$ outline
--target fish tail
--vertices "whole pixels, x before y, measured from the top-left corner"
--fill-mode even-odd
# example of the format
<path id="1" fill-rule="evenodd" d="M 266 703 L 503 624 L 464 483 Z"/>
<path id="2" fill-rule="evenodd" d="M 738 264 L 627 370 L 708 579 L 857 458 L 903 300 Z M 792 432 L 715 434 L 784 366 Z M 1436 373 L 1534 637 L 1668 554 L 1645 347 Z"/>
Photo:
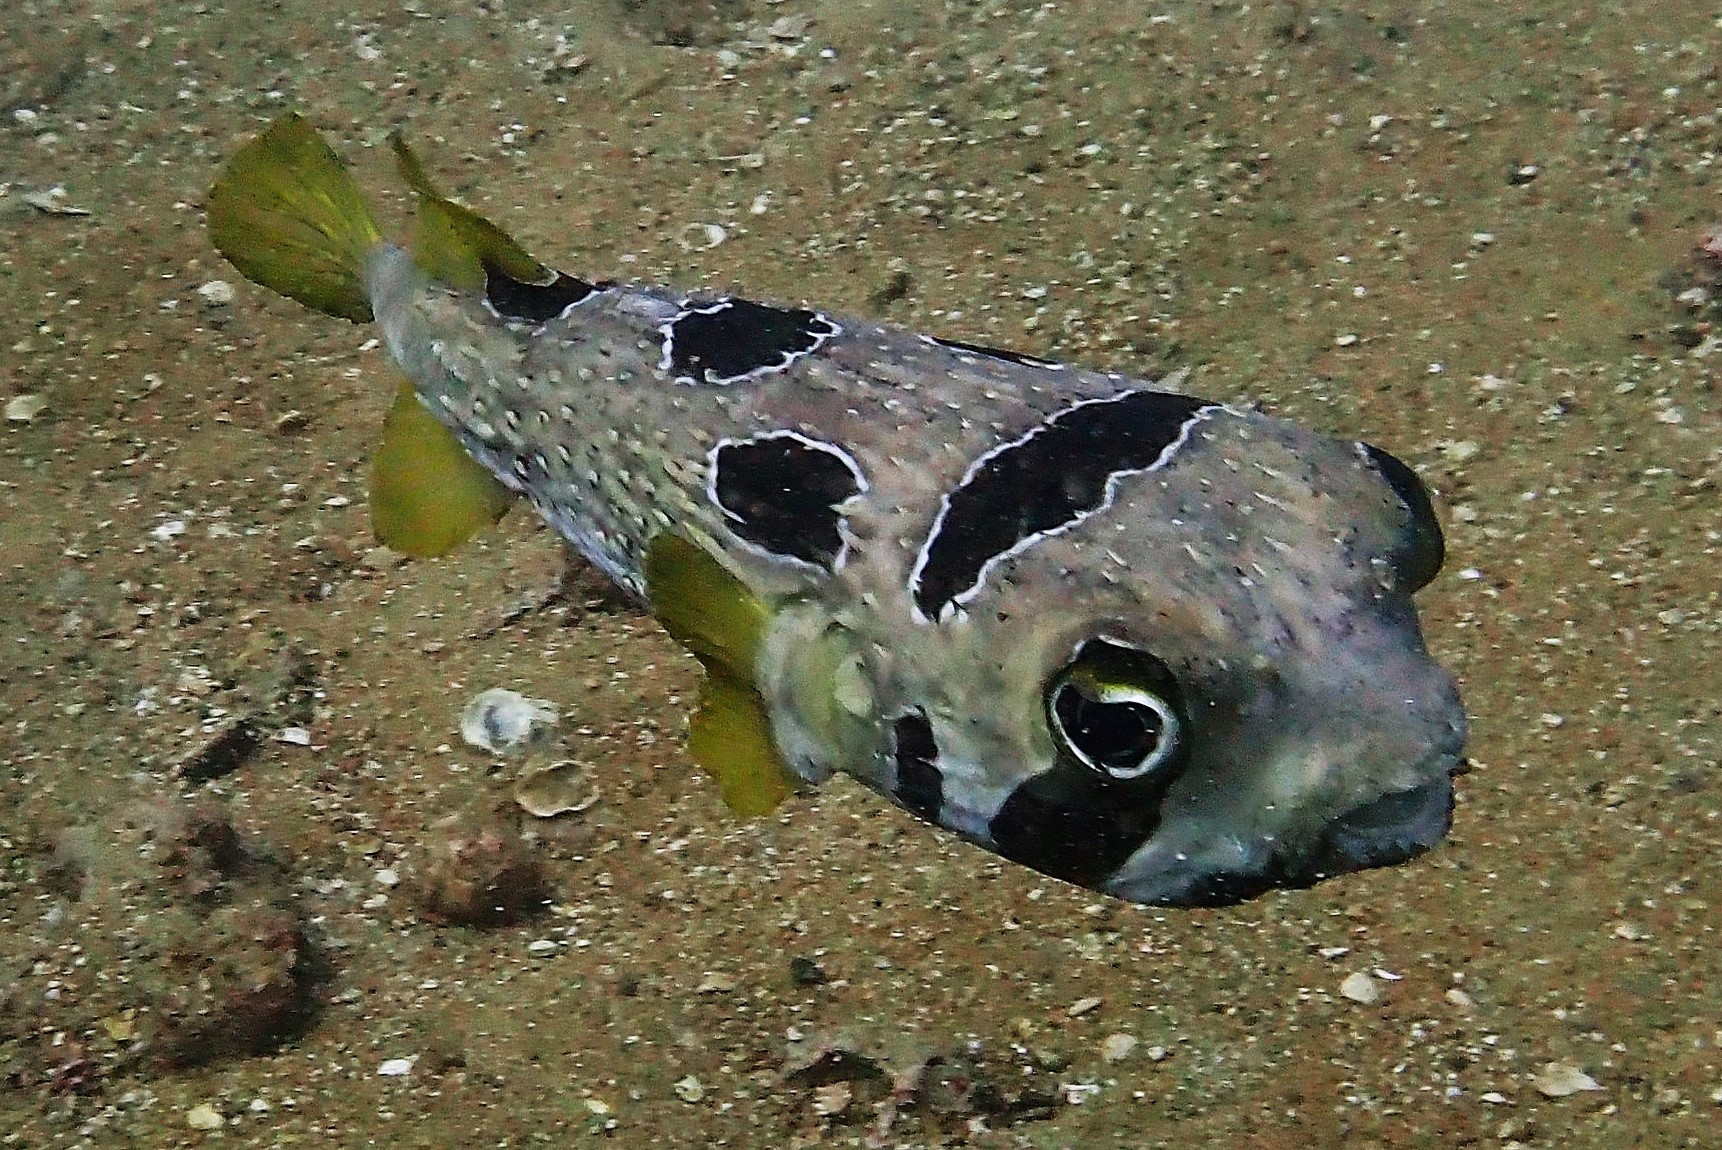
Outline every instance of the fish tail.
<path id="1" fill-rule="evenodd" d="M 382 239 L 375 220 L 347 169 L 317 131 L 297 113 L 288 113 L 235 153 L 211 189 L 207 201 L 207 225 L 212 243 L 246 278 L 323 313 L 357 322 L 370 322 L 373 317 L 365 279 L 366 257 Z"/>

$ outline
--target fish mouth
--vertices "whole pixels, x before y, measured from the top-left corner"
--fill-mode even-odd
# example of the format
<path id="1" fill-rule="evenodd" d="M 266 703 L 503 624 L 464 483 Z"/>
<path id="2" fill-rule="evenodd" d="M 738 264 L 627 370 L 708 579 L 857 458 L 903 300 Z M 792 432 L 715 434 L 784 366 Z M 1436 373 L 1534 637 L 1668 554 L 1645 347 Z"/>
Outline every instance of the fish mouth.
<path id="1" fill-rule="evenodd" d="M 1437 778 L 1410 788 L 1380 795 L 1356 806 L 1327 823 L 1312 845 L 1294 857 L 1263 850 L 1259 861 L 1244 867 L 1184 871 L 1154 876 L 1116 876 L 1108 888 L 1119 897 L 1151 905 L 1184 906 L 1225 906 L 1244 902 L 1277 888 L 1302 889 L 1344 874 L 1400 864 L 1427 852 L 1444 838 L 1451 828 L 1455 801 L 1452 778 L 1469 770 L 1465 760 L 1455 759 Z"/>
<path id="2" fill-rule="evenodd" d="M 1353 808 L 1326 826 L 1312 850 L 1296 868 L 1289 868 L 1282 885 L 1307 887 L 1326 878 L 1362 870 L 1396 865 L 1426 852 L 1444 838 L 1451 828 L 1455 798 L 1452 777 L 1458 769 L 1410 790 L 1387 793 Z"/>

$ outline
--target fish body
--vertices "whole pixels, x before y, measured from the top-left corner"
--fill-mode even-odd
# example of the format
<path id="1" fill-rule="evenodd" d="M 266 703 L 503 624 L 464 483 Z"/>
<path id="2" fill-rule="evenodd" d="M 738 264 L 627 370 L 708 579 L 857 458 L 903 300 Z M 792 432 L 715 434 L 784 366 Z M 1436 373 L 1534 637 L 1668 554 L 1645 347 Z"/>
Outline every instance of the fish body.
<path id="1" fill-rule="evenodd" d="M 1426 653 L 1411 598 L 1442 564 L 1442 536 L 1427 494 L 1412 471 L 1382 450 L 1183 393 L 1183 374 L 1152 381 L 1087 370 L 815 310 L 649 286 L 593 283 L 540 266 L 491 225 L 442 197 L 403 147 L 403 173 L 421 196 L 421 236 L 411 249 L 381 239 L 346 191 L 323 186 L 344 173 L 302 121 L 290 117 L 236 158 L 210 198 L 216 243 L 251 277 L 332 313 L 373 320 L 410 384 L 390 423 L 432 419 L 501 487 L 525 500 L 595 566 L 650 606 L 708 668 L 689 748 L 740 811 L 765 811 L 792 787 L 844 771 L 927 821 L 1052 876 L 1143 903 L 1218 903 L 1412 857 L 1439 841 L 1449 825 L 1466 724 L 1452 679 Z M 263 220 L 326 274 L 310 287 L 247 237 Z M 398 487 L 406 506 L 431 516 L 453 481 L 398 482 L 379 467 L 374 504 Z M 403 460 L 436 454 L 396 445 Z"/>

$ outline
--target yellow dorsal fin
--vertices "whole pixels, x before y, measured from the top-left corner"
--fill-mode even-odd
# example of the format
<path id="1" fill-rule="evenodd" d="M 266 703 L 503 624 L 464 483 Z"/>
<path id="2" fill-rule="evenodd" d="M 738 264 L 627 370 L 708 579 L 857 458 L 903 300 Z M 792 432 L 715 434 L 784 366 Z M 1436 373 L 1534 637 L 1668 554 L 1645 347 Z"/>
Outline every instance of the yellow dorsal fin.
<path id="1" fill-rule="evenodd" d="M 650 543 L 645 565 L 648 599 L 661 624 L 700 660 L 707 674 L 688 737 L 688 753 L 716 780 L 725 803 L 738 814 L 750 817 L 770 812 L 795 788 L 795 777 L 778 753 L 766 707 L 753 681 L 755 659 L 770 618 L 770 610 L 709 553 L 679 535 L 663 531 Z"/>
<path id="2" fill-rule="evenodd" d="M 443 555 L 499 520 L 511 504 L 514 495 L 470 456 L 449 429 L 436 420 L 419 400 L 410 383 L 402 382 L 384 424 L 382 440 L 373 459 L 370 504 L 373 531 L 380 542 L 414 558 Z"/>
<path id="3" fill-rule="evenodd" d="M 412 248 L 413 259 L 427 275 L 451 287 L 480 291 L 485 285 L 486 269 L 494 269 L 524 283 L 548 283 L 555 274 L 527 253 L 505 231 L 473 211 L 452 201 L 435 186 L 419 159 L 397 130 L 388 137 L 401 178 L 420 196 L 418 226 Z"/>
<path id="4" fill-rule="evenodd" d="M 373 319 L 364 280 L 367 255 L 381 236 L 358 188 L 344 166 L 317 131 L 296 113 L 288 113 L 234 154 L 210 190 L 206 210 L 210 241 L 246 278 L 319 311 L 360 323 Z"/>

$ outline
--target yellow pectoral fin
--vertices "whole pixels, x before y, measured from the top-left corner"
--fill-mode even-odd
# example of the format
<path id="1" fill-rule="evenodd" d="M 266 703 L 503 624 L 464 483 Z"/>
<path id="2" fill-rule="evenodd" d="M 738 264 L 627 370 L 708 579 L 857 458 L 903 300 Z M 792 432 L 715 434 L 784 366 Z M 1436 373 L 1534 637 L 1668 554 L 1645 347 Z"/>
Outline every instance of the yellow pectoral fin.
<path id="1" fill-rule="evenodd" d="M 706 551 L 679 535 L 663 532 L 652 541 L 645 560 L 648 599 L 663 627 L 698 657 L 707 671 L 699 703 L 690 727 L 688 752 L 717 781 L 726 806 L 746 817 L 766 814 L 794 790 L 796 778 L 778 752 L 764 701 L 753 684 L 755 659 L 771 615 L 768 607 Z"/>
<path id="2" fill-rule="evenodd" d="M 456 437 L 426 410 L 409 383 L 402 383 L 385 421 L 382 440 L 373 461 L 370 502 L 373 529 L 378 541 L 413 558 L 443 555 L 502 518 L 515 496 L 463 449 Z"/>
<path id="3" fill-rule="evenodd" d="M 708 663 L 697 710 L 690 725 L 687 747 L 694 760 L 716 780 L 725 805 L 743 818 L 768 814 L 794 790 L 794 779 L 777 752 L 769 719 L 760 698 L 749 684 L 735 681 L 723 667 Z"/>

